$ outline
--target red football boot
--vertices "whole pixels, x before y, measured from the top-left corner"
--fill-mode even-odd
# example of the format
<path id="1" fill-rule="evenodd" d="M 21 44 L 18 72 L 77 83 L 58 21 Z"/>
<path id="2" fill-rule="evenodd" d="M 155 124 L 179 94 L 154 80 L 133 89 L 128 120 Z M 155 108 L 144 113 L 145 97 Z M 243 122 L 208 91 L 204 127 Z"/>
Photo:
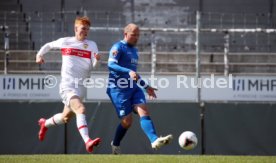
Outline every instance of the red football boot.
<path id="1" fill-rule="evenodd" d="M 91 153 L 92 151 L 93 153 L 93 147 L 99 145 L 99 144 L 101 141 L 101 139 L 99 138 L 95 138 L 94 140 L 90 139 L 85 143 L 86 148 L 87 152 Z"/>
<path id="2" fill-rule="evenodd" d="M 38 121 L 38 123 L 40 126 L 40 128 L 38 136 L 40 141 L 43 141 L 45 136 L 48 129 L 45 125 L 46 119 L 42 118 Z"/>

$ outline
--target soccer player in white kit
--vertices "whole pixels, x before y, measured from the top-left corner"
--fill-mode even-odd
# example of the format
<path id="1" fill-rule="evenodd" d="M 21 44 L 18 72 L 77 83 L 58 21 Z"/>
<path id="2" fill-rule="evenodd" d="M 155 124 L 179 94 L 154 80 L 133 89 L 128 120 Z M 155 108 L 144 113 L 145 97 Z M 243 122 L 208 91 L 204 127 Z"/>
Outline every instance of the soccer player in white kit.
<path id="1" fill-rule="evenodd" d="M 100 138 L 91 139 L 89 136 L 88 131 L 87 123 L 85 113 L 85 107 L 82 101 L 82 99 L 86 93 L 86 89 L 83 83 L 84 80 L 90 77 L 91 70 L 97 61 L 100 57 L 96 43 L 90 40 L 85 39 L 87 38 L 90 26 L 90 21 L 88 17 L 78 17 L 75 21 L 75 28 L 74 26 L 75 36 L 73 37 L 69 37 L 61 38 L 55 41 L 47 43 L 40 49 L 36 56 L 36 63 L 40 64 L 44 64 L 44 59 L 43 55 L 52 49 L 60 49 L 62 56 L 61 81 L 60 86 L 60 93 L 62 100 L 64 104 L 64 109 L 62 113 L 55 114 L 51 118 L 47 119 L 41 118 L 38 122 L 40 126 L 40 130 L 38 135 L 40 141 L 43 141 L 48 128 L 57 125 L 63 124 L 68 122 L 75 113 L 76 117 L 76 121 L 79 132 L 85 143 L 86 148 L 87 152 L 91 153 L 93 151 L 93 147 L 98 145 L 101 141 Z"/>

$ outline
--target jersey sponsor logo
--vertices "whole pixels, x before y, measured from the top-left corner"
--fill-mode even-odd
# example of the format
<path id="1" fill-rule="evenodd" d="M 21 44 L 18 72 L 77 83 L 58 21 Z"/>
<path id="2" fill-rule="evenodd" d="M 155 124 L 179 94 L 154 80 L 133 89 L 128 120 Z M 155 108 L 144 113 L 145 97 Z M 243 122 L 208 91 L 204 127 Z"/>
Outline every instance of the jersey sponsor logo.
<path id="1" fill-rule="evenodd" d="M 88 58 L 91 59 L 91 52 L 86 50 L 77 49 L 71 48 L 62 48 L 61 51 L 62 55 L 71 55 L 80 57 L 84 58 Z"/>
<path id="2" fill-rule="evenodd" d="M 65 50 L 64 48 L 64 53 L 67 54 L 71 54 L 71 49 L 70 48 L 66 48 Z"/>
<path id="3" fill-rule="evenodd" d="M 131 64 L 133 64 L 137 65 L 138 64 L 138 60 L 134 58 L 131 59 Z"/>

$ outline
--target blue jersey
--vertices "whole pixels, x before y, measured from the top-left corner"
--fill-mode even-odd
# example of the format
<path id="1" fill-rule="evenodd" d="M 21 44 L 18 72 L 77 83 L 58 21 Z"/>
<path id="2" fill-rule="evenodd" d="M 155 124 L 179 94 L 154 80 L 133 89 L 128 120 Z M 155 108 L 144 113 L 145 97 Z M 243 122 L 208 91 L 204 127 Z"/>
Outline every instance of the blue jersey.
<path id="1" fill-rule="evenodd" d="M 138 60 L 139 59 L 137 49 L 129 44 L 122 40 L 114 44 L 111 49 L 109 53 L 108 65 L 109 71 L 109 79 L 108 84 L 107 93 L 116 109 L 117 115 L 121 118 L 129 114 L 133 111 L 133 106 L 137 104 L 145 104 L 146 102 L 144 93 L 140 87 L 138 87 L 137 83 L 143 87 L 147 87 L 147 85 L 138 75 L 138 81 L 133 81 L 130 77 L 129 72 L 132 71 L 136 72 L 137 68 Z"/>
<path id="2" fill-rule="evenodd" d="M 137 50 L 134 46 L 130 45 L 123 40 L 114 44 L 111 49 L 109 53 L 108 65 L 109 71 L 109 85 L 108 83 L 109 88 L 118 88 L 119 84 L 122 85 L 128 85 L 127 87 L 129 88 L 133 86 L 133 88 L 137 87 L 137 83 L 132 81 L 132 79 L 130 79 L 129 72 L 132 71 L 136 72 L 137 70 L 137 66 L 139 57 L 138 54 Z M 143 81 L 139 81 L 140 85 L 144 86 L 145 82 Z"/>

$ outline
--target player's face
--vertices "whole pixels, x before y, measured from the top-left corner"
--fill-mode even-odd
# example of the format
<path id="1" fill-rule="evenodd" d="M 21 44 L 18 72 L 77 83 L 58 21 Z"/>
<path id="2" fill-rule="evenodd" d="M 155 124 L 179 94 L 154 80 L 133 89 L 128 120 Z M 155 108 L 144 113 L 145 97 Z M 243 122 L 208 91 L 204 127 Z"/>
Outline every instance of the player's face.
<path id="1" fill-rule="evenodd" d="M 82 41 L 87 38 L 89 31 L 89 27 L 88 25 L 80 24 L 76 24 L 75 27 L 75 35 L 77 39 L 77 40 Z"/>
<path id="2" fill-rule="evenodd" d="M 139 37 L 140 33 L 138 28 L 134 28 L 134 29 L 126 33 L 125 34 L 125 41 L 129 44 L 135 46 L 137 44 Z"/>

